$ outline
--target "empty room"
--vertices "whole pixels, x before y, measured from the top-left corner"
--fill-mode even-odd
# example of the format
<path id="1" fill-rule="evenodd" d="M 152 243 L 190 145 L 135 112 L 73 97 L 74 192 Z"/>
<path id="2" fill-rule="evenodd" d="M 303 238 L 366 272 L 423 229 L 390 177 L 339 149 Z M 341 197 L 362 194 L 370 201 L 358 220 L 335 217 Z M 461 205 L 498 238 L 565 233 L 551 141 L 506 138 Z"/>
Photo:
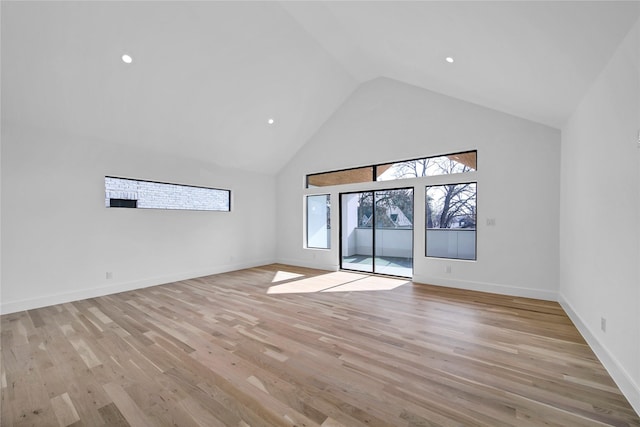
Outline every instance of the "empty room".
<path id="1" fill-rule="evenodd" d="M 0 2 L 1 37 L 0 362 L 1 426 L 409 426 L 640 426 L 640 1 L 7 1 Z"/>

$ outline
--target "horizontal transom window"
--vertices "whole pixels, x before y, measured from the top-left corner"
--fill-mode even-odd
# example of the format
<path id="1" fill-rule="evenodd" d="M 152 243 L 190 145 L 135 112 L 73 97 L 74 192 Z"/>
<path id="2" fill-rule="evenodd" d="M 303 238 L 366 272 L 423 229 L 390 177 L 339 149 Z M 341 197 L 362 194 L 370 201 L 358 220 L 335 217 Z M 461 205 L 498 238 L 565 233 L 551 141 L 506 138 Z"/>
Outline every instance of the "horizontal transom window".
<path id="1" fill-rule="evenodd" d="M 105 181 L 105 207 L 185 210 L 218 211 L 230 211 L 230 190 L 150 181 L 113 177 L 106 176 Z"/>
<path id="2" fill-rule="evenodd" d="M 439 175 L 463 173 L 477 170 L 477 151 L 471 151 L 465 152 L 407 160 L 348 169 L 307 175 L 307 188 L 378 181 L 386 181 Z"/>

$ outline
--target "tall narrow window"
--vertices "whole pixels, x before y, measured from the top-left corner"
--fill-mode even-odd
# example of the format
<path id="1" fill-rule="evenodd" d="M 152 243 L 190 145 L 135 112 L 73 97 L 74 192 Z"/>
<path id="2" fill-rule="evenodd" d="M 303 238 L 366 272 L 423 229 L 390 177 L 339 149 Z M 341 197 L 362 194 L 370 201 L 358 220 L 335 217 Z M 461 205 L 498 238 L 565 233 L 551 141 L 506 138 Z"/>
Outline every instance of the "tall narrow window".
<path id="1" fill-rule="evenodd" d="M 330 195 L 309 195 L 307 198 L 307 248 L 330 249 L 330 235 L 331 231 L 330 220 Z"/>
<path id="2" fill-rule="evenodd" d="M 476 260 L 476 183 L 453 184 L 430 186 L 426 187 L 426 256 L 431 257 L 472 260 Z"/>

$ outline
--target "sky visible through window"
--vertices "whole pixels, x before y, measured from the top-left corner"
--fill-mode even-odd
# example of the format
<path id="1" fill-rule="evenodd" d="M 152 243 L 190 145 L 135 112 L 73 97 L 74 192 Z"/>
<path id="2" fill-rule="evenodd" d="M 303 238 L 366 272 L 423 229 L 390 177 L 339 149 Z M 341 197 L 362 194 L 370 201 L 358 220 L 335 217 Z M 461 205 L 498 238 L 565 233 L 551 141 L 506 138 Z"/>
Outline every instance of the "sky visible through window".
<path id="1" fill-rule="evenodd" d="M 453 155 L 443 156 L 411 160 L 386 164 L 377 166 L 378 174 L 377 181 L 385 181 L 410 178 L 429 176 L 470 172 L 476 170 L 476 157 L 475 152 L 470 152 Z"/>

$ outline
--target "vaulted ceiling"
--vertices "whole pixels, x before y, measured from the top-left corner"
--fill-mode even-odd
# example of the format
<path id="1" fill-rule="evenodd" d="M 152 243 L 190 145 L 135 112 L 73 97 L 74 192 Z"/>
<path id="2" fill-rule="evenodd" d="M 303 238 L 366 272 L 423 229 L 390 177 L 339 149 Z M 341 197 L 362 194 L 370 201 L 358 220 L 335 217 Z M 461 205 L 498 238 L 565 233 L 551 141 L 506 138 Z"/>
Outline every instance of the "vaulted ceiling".
<path id="1" fill-rule="evenodd" d="M 164 2 L 20 2 L 2 1 L 2 121 L 8 123 L 49 128 L 114 143 L 131 144 L 180 156 L 204 159 L 217 164 L 275 174 L 360 84 L 376 77 L 387 77 L 555 127 L 561 127 L 640 14 L 640 2 L 556 2 L 416 1 L 294 2 Z M 122 63 L 121 56 L 126 53 L 134 57 L 131 64 Z M 452 64 L 443 60 L 448 56 L 455 58 Z"/>

